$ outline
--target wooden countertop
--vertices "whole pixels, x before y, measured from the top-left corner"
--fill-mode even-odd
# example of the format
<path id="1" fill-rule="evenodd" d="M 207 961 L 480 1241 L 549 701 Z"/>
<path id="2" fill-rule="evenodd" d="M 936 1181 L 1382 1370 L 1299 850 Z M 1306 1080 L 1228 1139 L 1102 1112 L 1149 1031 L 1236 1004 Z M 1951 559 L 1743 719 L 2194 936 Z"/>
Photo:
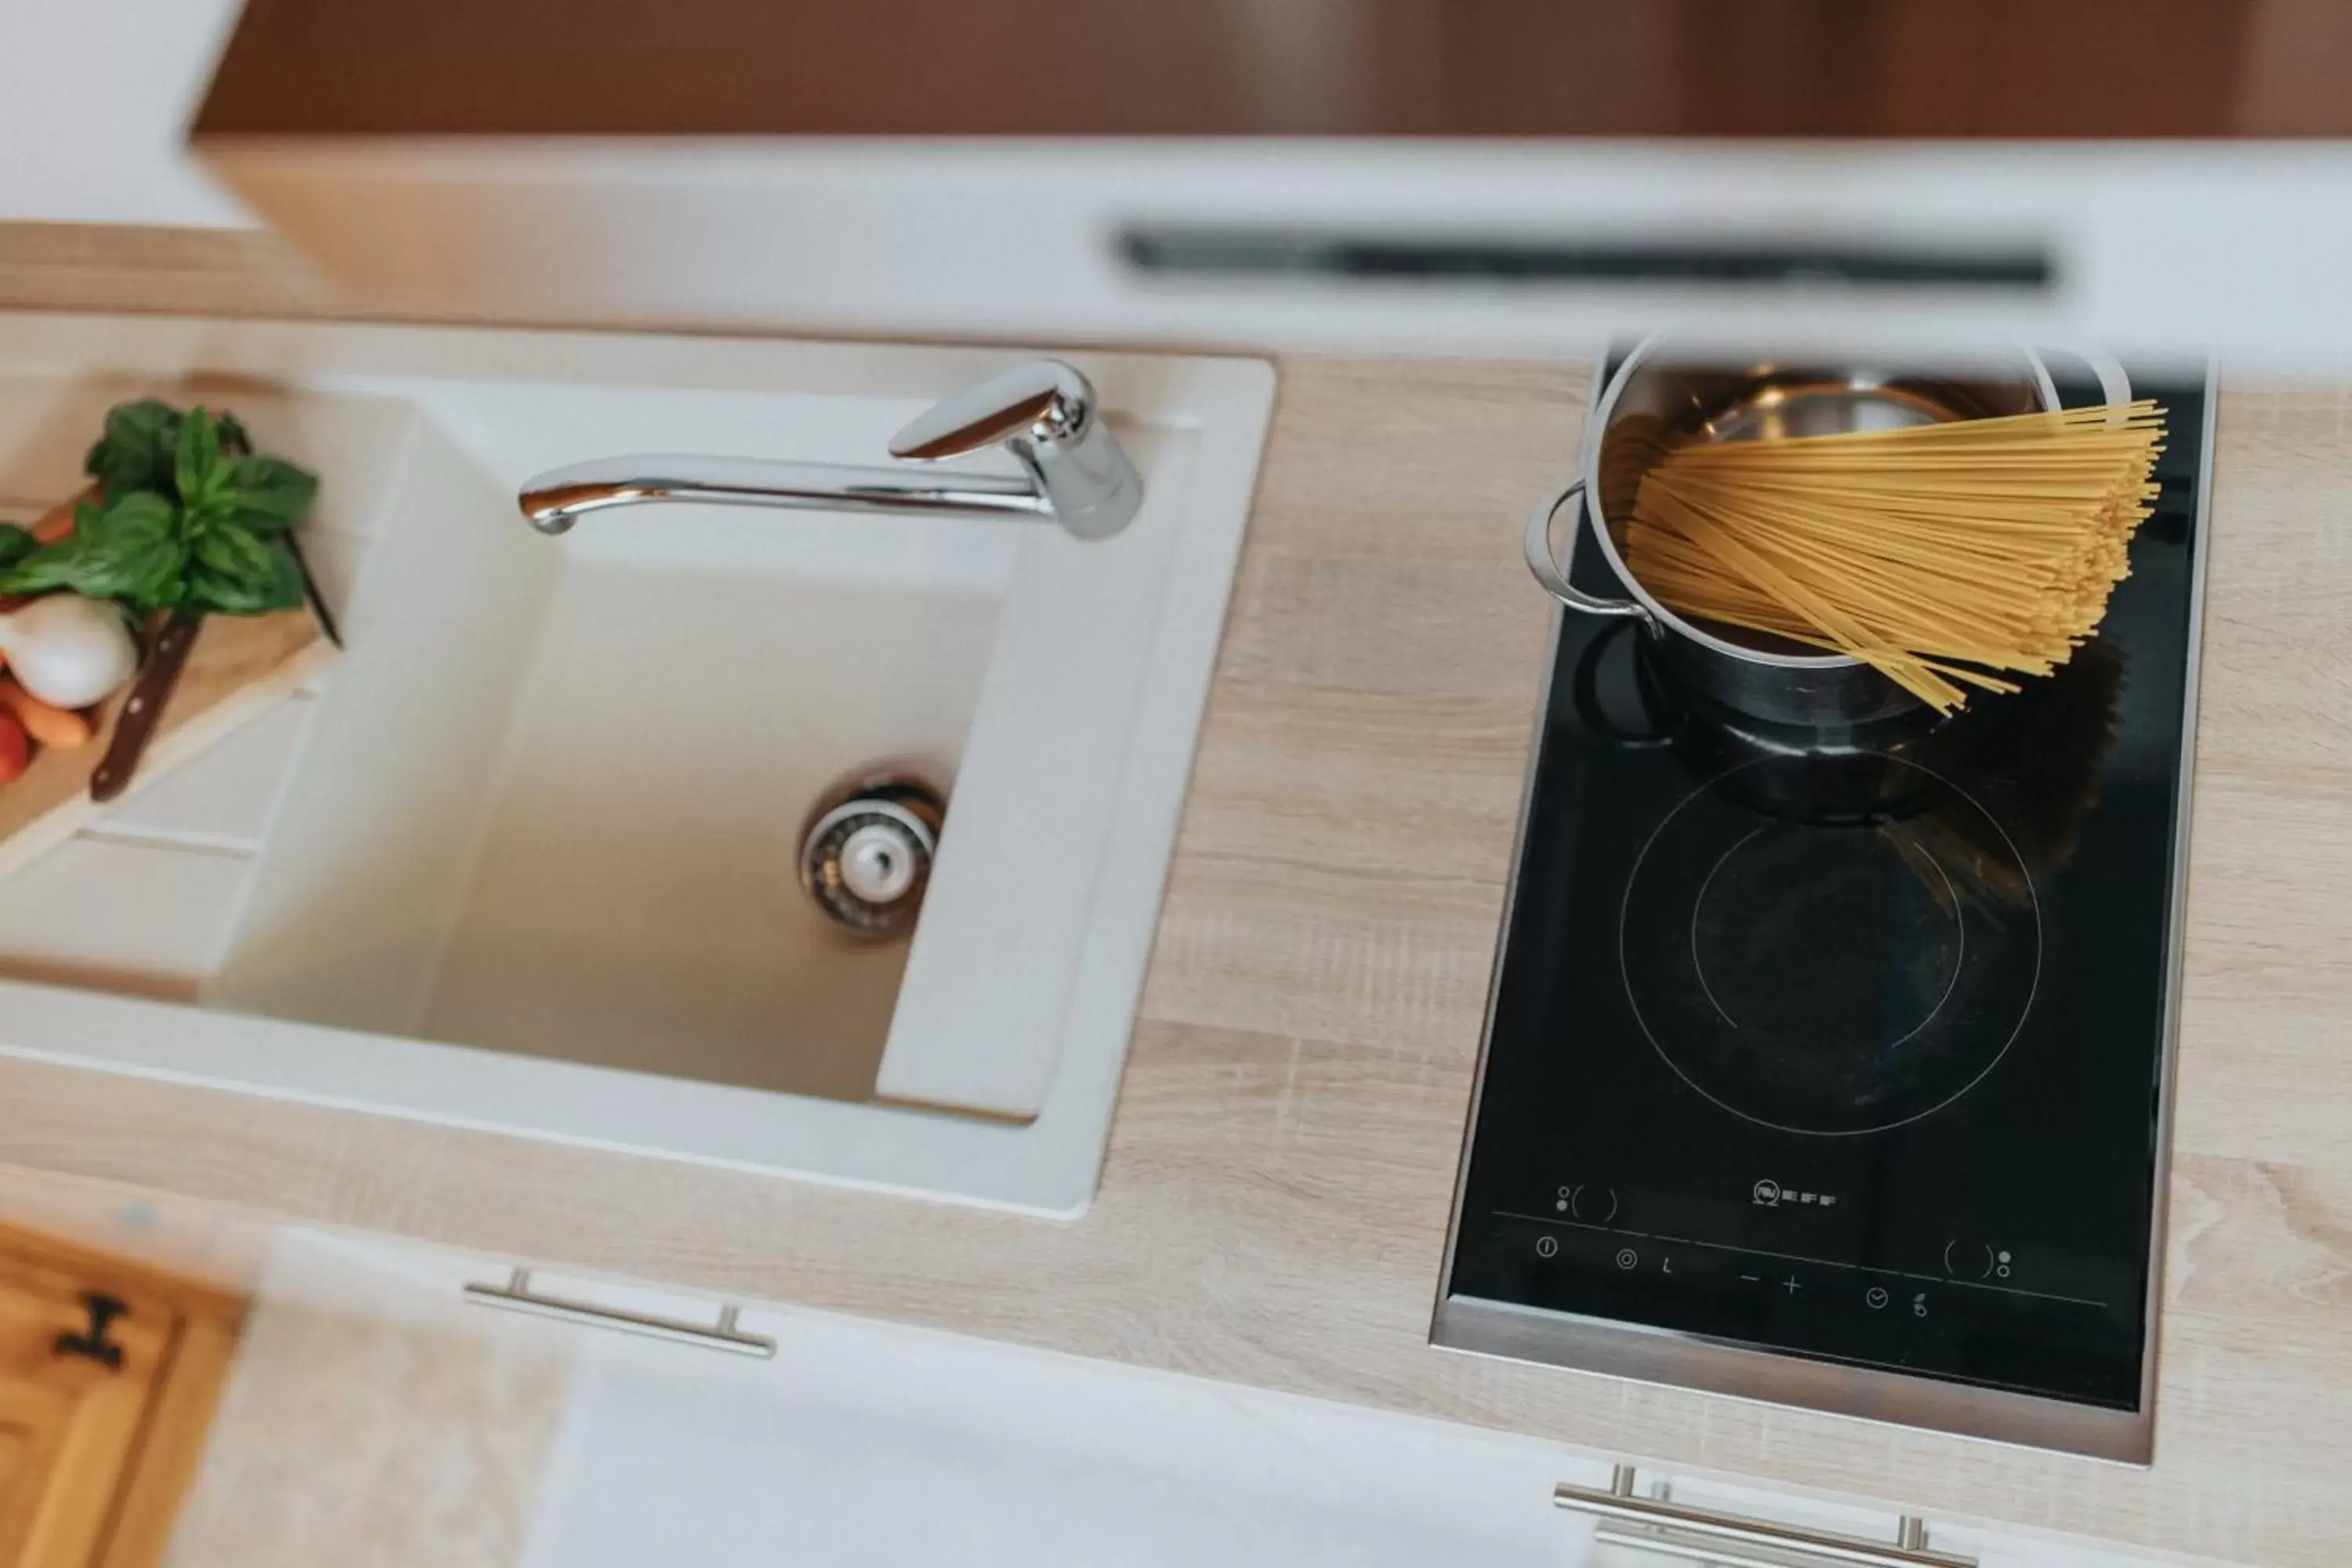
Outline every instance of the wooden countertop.
<path id="1" fill-rule="evenodd" d="M 0 1059 L 0 1162 L 189 1194 L 290 1220 L 379 1229 L 497 1255 L 887 1319 L 1538 1435 L 1611 1454 L 2142 1547 L 2270 1564 L 2340 1563 L 2352 1538 L 2352 944 L 2342 940 L 2352 871 L 2352 682 L 2341 647 L 2352 621 L 2352 397 L 2336 390 L 2229 388 L 2221 402 L 2154 1468 L 2144 1470 L 1432 1350 L 1426 1340 L 1546 639 L 1548 604 L 1527 582 L 1515 537 L 1524 507 L 1572 462 L 1591 365 L 1286 360 L 1274 431 L 1097 1202 L 1069 1226 L 18 1061 Z M 0 245 L 0 299 L 25 294 Z"/>

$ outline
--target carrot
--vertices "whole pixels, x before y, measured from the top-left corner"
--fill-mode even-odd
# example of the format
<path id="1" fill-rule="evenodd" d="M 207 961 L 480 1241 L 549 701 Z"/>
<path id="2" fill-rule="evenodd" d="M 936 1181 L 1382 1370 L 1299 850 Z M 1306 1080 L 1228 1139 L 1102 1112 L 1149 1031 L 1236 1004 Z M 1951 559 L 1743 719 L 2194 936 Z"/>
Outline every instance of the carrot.
<path id="1" fill-rule="evenodd" d="M 16 719 L 9 713 L 0 711 L 0 785 L 13 782 L 24 773 L 29 763 L 30 748 L 26 732 Z"/>
<path id="2" fill-rule="evenodd" d="M 28 530 L 40 544 L 49 544 L 74 532 L 77 506 L 86 503 L 95 504 L 100 499 L 100 489 L 93 485 L 54 507 L 30 525 Z"/>
<path id="3" fill-rule="evenodd" d="M 70 749 L 87 744 L 92 737 L 92 725 L 82 714 L 42 701 L 10 677 L 0 675 L 0 709 L 10 714 L 24 732 L 45 746 Z"/>
<path id="4" fill-rule="evenodd" d="M 61 516 L 59 510 L 53 510 L 32 523 L 27 530 L 38 543 L 46 545 L 69 536 L 74 531 L 74 519 L 70 510 L 64 510 Z"/>

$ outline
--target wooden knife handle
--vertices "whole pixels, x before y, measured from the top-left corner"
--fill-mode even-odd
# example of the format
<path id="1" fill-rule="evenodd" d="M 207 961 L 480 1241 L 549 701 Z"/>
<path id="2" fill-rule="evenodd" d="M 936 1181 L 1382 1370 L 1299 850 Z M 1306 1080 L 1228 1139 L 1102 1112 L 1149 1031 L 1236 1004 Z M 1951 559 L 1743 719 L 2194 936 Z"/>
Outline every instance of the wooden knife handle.
<path id="1" fill-rule="evenodd" d="M 178 680 L 202 624 L 202 617 L 184 612 L 173 612 L 147 654 L 121 712 L 109 748 L 90 779 L 89 798 L 102 804 L 117 798 L 128 788 L 139 762 L 160 722 L 163 710 Z"/>

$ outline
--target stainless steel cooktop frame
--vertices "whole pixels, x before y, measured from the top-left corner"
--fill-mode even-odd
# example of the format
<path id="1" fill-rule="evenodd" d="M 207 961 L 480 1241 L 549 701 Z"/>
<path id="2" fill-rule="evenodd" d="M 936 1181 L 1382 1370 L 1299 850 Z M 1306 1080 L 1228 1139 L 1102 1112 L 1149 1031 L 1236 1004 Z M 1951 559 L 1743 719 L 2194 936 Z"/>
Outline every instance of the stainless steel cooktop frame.
<path id="1" fill-rule="evenodd" d="M 2144 1310 L 2147 1331 L 2137 1410 L 2122 1411 L 1776 1352 L 1689 1332 L 1448 1294 L 1502 972 L 1541 746 L 1531 744 L 1515 833 L 1512 883 L 1504 908 L 1431 1334 L 1434 1346 L 2020 1445 L 2142 1465 L 2150 1462 L 2171 1142 L 2190 815 L 2206 586 L 2218 376 L 2210 363 L 2205 368 L 2186 695 L 2179 770 L 2159 1087 L 2159 1114 L 2149 1274 Z M 1556 605 L 1543 687 L 1534 713 L 1538 743 L 1549 708 L 1564 613 Z M 1606 358 L 1596 371 L 1593 407 L 1607 371 Z"/>

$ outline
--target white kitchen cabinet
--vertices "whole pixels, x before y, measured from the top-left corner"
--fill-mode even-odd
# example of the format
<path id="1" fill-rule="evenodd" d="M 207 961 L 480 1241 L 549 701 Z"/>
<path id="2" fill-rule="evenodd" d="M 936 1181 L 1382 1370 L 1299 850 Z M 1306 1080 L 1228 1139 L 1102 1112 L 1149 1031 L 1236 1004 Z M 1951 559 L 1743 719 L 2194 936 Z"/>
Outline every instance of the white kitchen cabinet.
<path id="1" fill-rule="evenodd" d="M 504 1282 L 506 1261 L 288 1229 L 260 1276 L 247 1346 L 175 1542 L 170 1568 L 266 1568 L 320 1560 L 336 1539 L 370 1541 L 375 1562 L 536 1568 L 642 1568 L 642 1563 L 910 1565 L 1369 1564 L 1378 1568 L 1505 1563 L 1573 1568 L 1586 1561 L 1591 1530 L 1550 1507 L 1556 1479 L 1605 1475 L 1605 1467 L 1500 1435 L 961 1338 L 803 1311 L 744 1310 L 738 1331 L 777 1342 L 767 1361 L 461 1305 L 466 1284 Z M 534 1270 L 534 1291 L 625 1311 L 709 1322 L 717 1303 L 671 1291 Z"/>
<path id="2" fill-rule="evenodd" d="M 1552 1506 L 1555 1485 L 1606 1486 L 1609 1461 L 1534 1440 L 1325 1402 L 816 1313 L 746 1311 L 741 1327 L 776 1341 L 775 1359 L 761 1364 L 577 1330 L 578 1372 L 522 1568 L 621 1568 L 667 1554 L 716 1568 L 787 1561 L 813 1564 L 1443 1564 L 1501 1563 L 1649 1568 L 1689 1559 L 1595 1542 L 1594 1521 Z M 1643 1475 L 1640 1492 L 1749 1519 L 1893 1542 L 1898 1512 L 1689 1478 Z M 2135 1559 L 1929 1521 L 1927 1546 L 1993 1568 L 2148 1568 Z M 541 1276 L 538 1285 L 638 1310 L 709 1320 L 711 1305 Z"/>
<path id="3" fill-rule="evenodd" d="M 639 1568 L 647 1562 L 691 1562 L 703 1568 L 1049 1565 L 1538 1565 L 1552 1568 L 1657 1568 L 1691 1559 L 1594 1542 L 1594 1522 L 1553 1506 L 1555 1485 L 1607 1486 L 1610 1461 L 1533 1439 L 929 1331 L 793 1310 L 744 1308 L 735 1329 L 776 1345 L 766 1361 L 466 1305 L 467 1284 L 504 1284 L 511 1263 L 381 1240 L 268 1227 L 175 1199 L 157 1204 L 114 1190 L 0 1176 L 0 1215 L 222 1279 L 256 1299 L 242 1352 L 173 1542 L 169 1568 L 308 1566 L 364 1539 L 370 1562 L 494 1568 Z M 1636 1493 L 1752 1519 L 1892 1542 L 1896 1512 L 1642 1469 Z M 1993 1568 L 2148 1568 L 2130 1558 L 1930 1521 L 1928 1545 Z M 536 1270 L 533 1290 L 611 1310 L 710 1324 L 719 1304 L 702 1296 Z"/>
<path id="4" fill-rule="evenodd" d="M 1593 1521 L 1552 1507 L 1555 1485 L 1606 1486 L 1609 1462 L 1537 1441 L 1364 1409 L 829 1316 L 747 1312 L 743 1326 L 777 1339 L 777 1356 L 764 1365 L 592 1333 L 583 1339 L 572 1402 L 541 1496 L 524 1568 L 625 1568 L 667 1554 L 715 1568 L 790 1562 L 819 1565 L 971 1564 L 1394 1564 L 1526 1563 L 1652 1568 L 1689 1559 L 1595 1542 Z M 1893 1542 L 1897 1511 L 1644 1471 L 1639 1492 L 1760 1521 Z M 1929 1521 L 1927 1546 L 1995 1568 L 2147 1568 L 2134 1559 Z M 641 1300 L 638 1310 L 680 1310 Z"/>
<path id="5" fill-rule="evenodd" d="M 1555 1568 L 1656 1568 L 1690 1559 L 1595 1542 L 1593 1521 L 1554 1507 L 1555 1485 L 1607 1486 L 1609 1460 L 1505 1434 L 829 1314 L 747 1307 L 735 1328 L 776 1344 L 768 1361 L 460 1306 L 467 1283 L 503 1283 L 508 1261 L 287 1231 L 260 1285 L 256 1352 L 297 1363 L 253 1366 L 231 1390 L 225 1455 L 193 1505 L 192 1545 L 236 1541 L 225 1520 L 274 1519 L 267 1542 L 241 1544 L 240 1568 L 300 1559 L 288 1549 L 320 1514 L 352 1527 L 389 1509 L 384 1495 L 423 1474 L 439 1500 L 436 1513 L 400 1512 L 404 1561 L 467 1560 L 524 1568 L 639 1568 L 646 1562 L 694 1562 L 698 1567 L 928 1568 L 949 1560 L 969 1568 L 1366 1565 L 1381 1568 L 1519 1563 Z M 1642 1470 L 1638 1492 L 1752 1519 L 1893 1542 L 1897 1511 Z M 283 1419 L 281 1388 L 307 1377 L 310 1402 L 357 1429 L 345 1461 L 311 1479 L 238 1464 L 253 1428 Z M 2149 1568 L 2136 1559 L 1929 1521 L 1928 1546 L 1994 1568 Z M 719 1304 L 708 1298 L 537 1269 L 533 1290 L 626 1312 L 711 1323 Z M 190 1553 L 173 1568 L 201 1568 L 214 1557 Z M 395 1463 L 402 1444 L 429 1451 Z"/>
<path id="6" fill-rule="evenodd" d="M 614 1338 L 586 1349 L 524 1563 L 527 1568 L 628 1568 L 660 1560 L 730 1568 L 787 1563 L 873 1568 L 1042 1564 L 1417 1565 L 1504 1563 L 1573 1565 L 1583 1561 L 1591 1531 L 1552 1510 L 1549 1494 L 1565 1462 L 1556 1451 L 1471 1430 L 908 1330 L 800 1313 L 757 1317 L 780 1343 L 773 1362 L 759 1363 Z"/>

